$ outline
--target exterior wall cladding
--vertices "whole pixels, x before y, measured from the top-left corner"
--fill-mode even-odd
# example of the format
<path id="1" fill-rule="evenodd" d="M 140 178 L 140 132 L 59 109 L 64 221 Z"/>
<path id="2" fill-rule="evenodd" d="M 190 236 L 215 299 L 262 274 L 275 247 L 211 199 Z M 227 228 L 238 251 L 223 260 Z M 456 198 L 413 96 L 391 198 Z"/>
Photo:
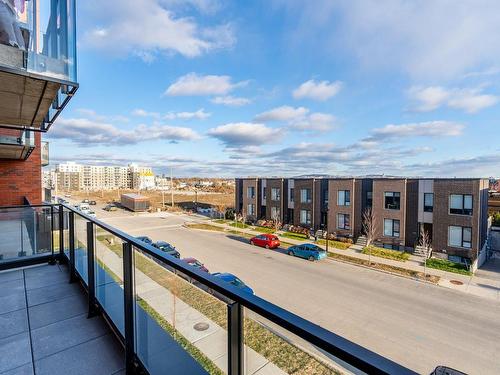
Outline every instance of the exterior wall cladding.
<path id="1" fill-rule="evenodd" d="M 0 160 L 0 206 L 23 205 L 25 196 L 29 200 L 31 204 L 40 204 L 42 200 L 41 154 L 41 137 L 40 133 L 35 133 L 35 147 L 31 154 L 27 160 Z M 19 133 L 19 131 L 7 129 L 1 129 L 1 134 L 6 135 L 14 135 Z"/>
<path id="2" fill-rule="evenodd" d="M 236 179 L 236 190 L 235 205 L 237 212 L 246 214 L 249 204 L 255 204 L 255 214 L 253 219 L 272 219 L 272 212 L 279 208 L 281 222 L 314 229 L 328 228 L 328 232 L 355 239 L 362 234 L 362 216 L 365 209 L 371 206 L 376 219 L 375 243 L 382 246 L 411 250 L 417 245 L 421 228 L 429 230 L 432 240 L 433 254 L 439 257 L 457 259 L 456 257 L 474 259 L 486 241 L 488 220 L 487 206 L 488 196 L 488 179 L 447 179 L 443 178 L 431 179 L 401 178 L 299 178 L 293 179 L 271 178 L 266 179 L 254 178 Z M 465 215 L 450 213 L 451 195 L 472 195 L 472 213 Z M 472 237 L 470 246 L 459 247 L 451 246 L 449 237 L 450 227 L 471 228 Z M 255 187 L 255 197 L 249 198 L 247 192 L 248 187 Z M 279 199 L 273 199 L 272 188 L 279 190 Z M 288 196 L 289 189 L 293 187 L 293 196 Z M 424 210 L 424 195 L 431 203 L 425 203 Z M 345 199 L 346 191 L 350 199 Z M 426 218 L 421 223 L 418 218 Z"/>

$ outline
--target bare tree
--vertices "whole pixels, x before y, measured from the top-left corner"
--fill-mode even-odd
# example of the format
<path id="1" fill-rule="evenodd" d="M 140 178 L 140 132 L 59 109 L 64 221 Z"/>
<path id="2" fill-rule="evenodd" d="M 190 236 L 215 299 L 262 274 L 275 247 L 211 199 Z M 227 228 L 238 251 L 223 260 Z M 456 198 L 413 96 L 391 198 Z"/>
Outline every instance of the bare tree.
<path id="1" fill-rule="evenodd" d="M 282 222 L 281 224 L 280 215 L 281 217 L 279 210 L 275 210 L 275 211 L 272 215 L 272 220 L 274 227 L 275 231 L 278 231 L 281 227 Z"/>
<path id="2" fill-rule="evenodd" d="M 424 280 L 427 280 L 426 269 L 426 263 L 428 258 L 429 258 L 431 251 L 431 240 L 429 232 L 425 230 L 422 225 L 420 232 L 420 236 L 419 243 L 424 253 Z"/>
<path id="3" fill-rule="evenodd" d="M 367 207 L 363 212 L 362 216 L 363 222 L 363 230 L 365 234 L 366 238 L 366 245 L 368 249 L 369 257 L 369 263 L 371 266 L 371 248 L 370 246 L 374 239 L 376 231 L 376 226 L 377 224 L 375 215 L 371 207 Z"/>

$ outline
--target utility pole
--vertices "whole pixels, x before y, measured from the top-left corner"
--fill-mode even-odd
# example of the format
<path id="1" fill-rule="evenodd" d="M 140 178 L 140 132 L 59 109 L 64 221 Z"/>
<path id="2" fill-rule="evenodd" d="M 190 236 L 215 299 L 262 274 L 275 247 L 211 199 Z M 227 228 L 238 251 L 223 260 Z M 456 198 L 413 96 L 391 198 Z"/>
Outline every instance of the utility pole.
<path id="1" fill-rule="evenodd" d="M 165 206 L 165 202 L 164 193 L 164 189 L 162 189 L 162 207 L 164 210 Z"/>
<path id="2" fill-rule="evenodd" d="M 173 170 L 174 169 L 170 168 L 170 181 L 171 199 L 171 203 L 172 209 L 174 206 L 174 198 L 173 181 Z"/>

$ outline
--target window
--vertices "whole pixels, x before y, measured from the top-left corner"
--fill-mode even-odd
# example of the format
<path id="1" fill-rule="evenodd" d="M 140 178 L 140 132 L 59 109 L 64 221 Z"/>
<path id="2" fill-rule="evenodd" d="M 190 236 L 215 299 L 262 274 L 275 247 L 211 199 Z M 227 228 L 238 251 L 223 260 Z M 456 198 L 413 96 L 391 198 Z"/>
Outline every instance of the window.
<path id="1" fill-rule="evenodd" d="M 399 210 L 400 208 L 400 192 L 385 192 L 384 194 L 385 204 L 385 208 L 388 209 Z"/>
<path id="2" fill-rule="evenodd" d="M 448 246 L 457 247 L 467 248 L 471 248 L 472 242 L 472 229 L 469 227 L 453 226 L 449 226 L 448 237 Z"/>
<path id="3" fill-rule="evenodd" d="M 280 189 L 278 188 L 272 188 L 271 191 L 271 200 L 275 201 L 279 201 L 280 199 Z"/>
<path id="4" fill-rule="evenodd" d="M 467 215 L 472 215 L 473 211 L 472 195 L 451 194 L 449 201 L 450 208 L 449 210 L 450 214 Z"/>
<path id="5" fill-rule="evenodd" d="M 366 197 L 366 205 L 369 207 L 371 207 L 373 202 L 373 192 L 369 191 L 368 191 Z"/>
<path id="6" fill-rule="evenodd" d="M 294 188 L 290 188 L 290 202 L 294 202 Z"/>
<path id="7" fill-rule="evenodd" d="M 329 198 L 329 193 L 327 189 L 323 190 L 323 204 L 325 207 L 328 206 Z"/>
<path id="8" fill-rule="evenodd" d="M 255 187 L 251 186 L 253 187 L 247 187 L 247 198 L 252 199 L 256 198 L 255 197 Z"/>
<path id="9" fill-rule="evenodd" d="M 265 187 L 263 187 L 263 199 L 265 200 L 267 196 L 267 188 Z"/>
<path id="10" fill-rule="evenodd" d="M 348 214 L 343 214 L 339 213 L 338 215 L 337 213 L 337 228 L 340 229 L 344 229 L 349 230 L 350 228 L 350 215 Z"/>
<path id="11" fill-rule="evenodd" d="M 273 220 L 278 219 L 276 220 L 280 220 L 280 209 L 277 207 L 272 206 L 271 209 L 271 219 Z"/>
<path id="12" fill-rule="evenodd" d="M 301 192 L 301 203 L 311 203 L 312 199 L 311 189 L 301 189 L 300 194 Z"/>
<path id="13" fill-rule="evenodd" d="M 399 220 L 391 219 L 384 219 L 384 236 L 393 237 L 399 237 L 400 235 L 400 222 Z"/>
<path id="14" fill-rule="evenodd" d="M 309 210 L 301 210 L 300 213 L 300 223 L 303 224 L 310 225 L 311 223 L 311 211 Z"/>
<path id="15" fill-rule="evenodd" d="M 424 193 L 424 212 L 433 212 L 433 193 Z"/>
<path id="16" fill-rule="evenodd" d="M 349 206 L 350 204 L 350 191 L 348 190 L 340 190 L 338 191 L 337 204 L 340 206 Z"/>
<path id="17" fill-rule="evenodd" d="M 248 204 L 248 212 L 247 214 L 251 216 L 255 216 L 255 205 L 253 204 Z"/>

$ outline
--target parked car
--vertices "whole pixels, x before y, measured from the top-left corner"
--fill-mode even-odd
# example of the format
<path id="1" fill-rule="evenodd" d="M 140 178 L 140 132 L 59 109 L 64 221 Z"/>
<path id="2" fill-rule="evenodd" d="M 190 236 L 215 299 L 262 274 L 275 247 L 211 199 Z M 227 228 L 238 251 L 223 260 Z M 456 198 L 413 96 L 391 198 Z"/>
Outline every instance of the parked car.
<path id="1" fill-rule="evenodd" d="M 253 245 L 257 246 L 264 247 L 267 249 L 274 249 L 279 247 L 280 246 L 280 242 L 278 238 L 278 237 L 273 234 L 262 234 L 254 237 L 250 239 L 250 244 Z"/>
<path id="2" fill-rule="evenodd" d="M 186 258 L 182 259 L 183 261 L 196 268 L 197 268 L 202 271 L 205 272 L 209 273 L 209 270 L 200 262 L 195 258 L 189 257 L 191 258 Z"/>
<path id="3" fill-rule="evenodd" d="M 68 198 L 71 198 L 72 197 L 71 194 L 65 194 L 64 196 Z"/>
<path id="4" fill-rule="evenodd" d="M 212 275 L 230 284 L 247 293 L 254 294 L 254 293 L 253 289 L 248 286 L 240 279 L 236 276 L 230 273 L 213 273 Z"/>
<path id="5" fill-rule="evenodd" d="M 152 244 L 153 242 L 149 237 L 145 236 L 136 236 L 138 237 L 134 237 L 138 240 L 144 242 L 148 244 Z"/>
<path id="6" fill-rule="evenodd" d="M 117 209 L 117 207 L 115 205 L 109 204 L 107 205 L 102 209 L 109 212 L 114 211 L 118 210 Z"/>
<path id="7" fill-rule="evenodd" d="M 89 204 L 87 203 L 80 203 L 79 208 L 82 211 L 86 211 L 90 210 Z"/>
<path id="8" fill-rule="evenodd" d="M 288 248 L 288 255 L 295 256 L 307 259 L 311 261 L 318 260 L 326 258 L 327 255 L 325 250 L 314 244 L 303 244 L 299 245 L 292 246 Z"/>
<path id="9" fill-rule="evenodd" d="M 92 200 L 88 202 L 90 206 L 91 205 L 95 205 L 98 203 L 94 200 Z"/>
<path id="10" fill-rule="evenodd" d="M 179 259 L 180 258 L 180 254 L 175 248 L 175 247 L 168 243 L 164 241 L 158 241 L 152 244 L 152 245 L 162 251 L 166 253 Z"/>
<path id="11" fill-rule="evenodd" d="M 89 204 L 90 200 L 89 202 L 89 199 L 83 199 L 81 203 L 84 203 Z"/>
<path id="12" fill-rule="evenodd" d="M 431 374 L 432 375 L 468 375 L 465 373 L 460 371 L 449 367 L 443 366 L 437 366 Z"/>
<path id="13" fill-rule="evenodd" d="M 96 217 L 96 213 L 93 211 L 89 211 L 91 210 L 85 212 L 88 216 L 96 218 L 94 217 Z"/>

